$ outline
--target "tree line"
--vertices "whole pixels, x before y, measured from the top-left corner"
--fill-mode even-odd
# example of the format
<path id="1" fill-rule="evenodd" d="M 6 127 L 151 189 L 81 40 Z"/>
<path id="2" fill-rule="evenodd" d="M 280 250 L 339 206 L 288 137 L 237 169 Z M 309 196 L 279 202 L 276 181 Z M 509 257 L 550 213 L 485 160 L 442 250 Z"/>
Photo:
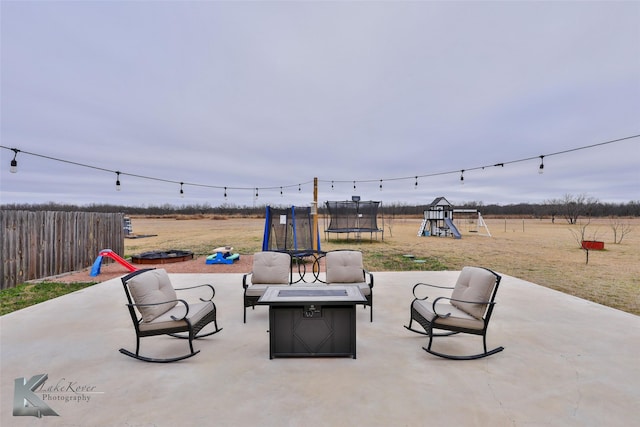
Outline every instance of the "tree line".
<path id="1" fill-rule="evenodd" d="M 584 194 L 577 195 L 567 194 L 560 198 L 548 200 L 540 204 L 522 203 L 502 205 L 496 204 L 485 204 L 481 202 L 473 201 L 454 206 L 455 209 L 476 209 L 485 217 L 494 216 L 512 216 L 538 218 L 546 218 L 564 220 L 571 224 L 576 224 L 578 219 L 582 217 L 640 217 L 640 200 L 630 201 L 626 203 L 603 203 Z M 121 212 L 127 215 L 228 215 L 251 217 L 260 217 L 264 216 L 266 205 L 253 206 L 240 206 L 227 203 L 213 207 L 209 204 L 179 205 L 166 204 L 154 206 L 134 206 L 103 204 L 78 205 L 51 202 L 44 204 L 6 204 L 0 205 L 0 210 L 52 211 L 107 212 Z M 384 204 L 380 205 L 380 213 L 385 216 L 422 216 L 424 211 L 428 209 L 429 204 L 413 205 L 398 203 Z M 325 214 L 326 210 L 322 204 L 319 207 L 319 214 Z M 284 208 L 288 206 L 271 206 L 277 208 Z"/>

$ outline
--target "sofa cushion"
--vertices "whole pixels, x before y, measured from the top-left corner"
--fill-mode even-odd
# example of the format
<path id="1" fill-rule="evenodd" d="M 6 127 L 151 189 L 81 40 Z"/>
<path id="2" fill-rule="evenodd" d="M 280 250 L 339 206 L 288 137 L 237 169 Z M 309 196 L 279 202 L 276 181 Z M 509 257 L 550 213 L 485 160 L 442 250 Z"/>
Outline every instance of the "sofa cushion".
<path id="1" fill-rule="evenodd" d="M 326 268 L 326 279 L 327 283 L 361 283 L 364 279 L 364 270 L 362 258 L 362 253 L 358 251 L 333 251 L 327 253 L 325 258 Z"/>
<path id="2" fill-rule="evenodd" d="M 279 252 L 265 251 L 254 254 L 251 282 L 254 284 L 289 284 L 290 280 L 291 262 L 291 255 Z"/>
<path id="3" fill-rule="evenodd" d="M 137 275 L 127 281 L 133 299 L 136 304 L 154 304 L 167 302 L 163 304 L 152 306 L 138 306 L 136 307 L 142 316 L 145 322 L 151 322 L 158 317 L 173 308 L 177 303 L 177 296 L 175 290 L 171 284 L 166 270 L 162 269 L 153 269 Z"/>
<path id="4" fill-rule="evenodd" d="M 457 281 L 451 297 L 454 300 L 486 302 L 490 300 L 496 281 L 496 276 L 486 269 L 477 267 L 464 267 Z M 485 313 L 487 307 L 487 303 L 471 303 L 455 301 L 451 301 L 452 305 L 478 319 L 482 319 Z"/>

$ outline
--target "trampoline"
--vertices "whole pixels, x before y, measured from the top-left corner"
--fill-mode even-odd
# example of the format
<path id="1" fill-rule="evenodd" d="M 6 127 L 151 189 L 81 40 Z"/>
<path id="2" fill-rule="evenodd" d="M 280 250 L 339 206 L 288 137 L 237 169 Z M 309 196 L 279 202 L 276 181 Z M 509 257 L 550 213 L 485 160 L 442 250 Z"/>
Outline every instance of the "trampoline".
<path id="1" fill-rule="evenodd" d="M 326 208 L 328 213 L 329 221 L 328 226 L 326 223 L 327 219 L 325 216 L 325 237 L 328 242 L 330 233 L 342 234 L 347 233 L 347 240 L 352 232 L 355 236 L 360 241 L 362 233 L 370 233 L 370 239 L 372 240 L 374 234 L 381 233 L 382 240 L 384 240 L 384 231 L 377 224 L 377 218 L 378 212 L 381 202 L 377 201 L 367 201 L 353 200 L 351 201 L 329 201 L 325 202 Z"/>
<path id="2" fill-rule="evenodd" d="M 313 223 L 310 207 L 298 207 L 294 206 L 280 209 L 267 206 L 262 251 L 277 251 L 286 252 L 297 258 L 303 258 L 320 252 L 320 242 L 319 235 L 317 235 L 318 247 L 316 251 L 313 246 Z"/>

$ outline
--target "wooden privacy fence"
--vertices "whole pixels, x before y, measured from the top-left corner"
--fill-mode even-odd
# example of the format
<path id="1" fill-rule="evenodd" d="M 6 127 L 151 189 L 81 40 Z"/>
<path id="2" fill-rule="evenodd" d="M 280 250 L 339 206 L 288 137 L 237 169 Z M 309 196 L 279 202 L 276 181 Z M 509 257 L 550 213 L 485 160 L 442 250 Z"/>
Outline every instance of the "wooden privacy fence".
<path id="1" fill-rule="evenodd" d="M 1 289 L 7 289 L 29 280 L 42 278 L 83 269 L 92 265 L 100 250 L 108 248 L 123 255 L 124 245 L 123 213 L 71 212 L 43 211 L 38 212 L 24 211 L 0 210 L 0 267 Z"/>

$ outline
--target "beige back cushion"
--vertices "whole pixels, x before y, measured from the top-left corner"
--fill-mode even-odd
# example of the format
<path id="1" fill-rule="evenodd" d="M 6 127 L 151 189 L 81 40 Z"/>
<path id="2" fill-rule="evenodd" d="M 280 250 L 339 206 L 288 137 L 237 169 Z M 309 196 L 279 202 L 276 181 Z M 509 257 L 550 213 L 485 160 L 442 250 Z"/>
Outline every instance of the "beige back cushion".
<path id="1" fill-rule="evenodd" d="M 154 304 L 169 301 L 174 301 L 155 306 L 137 307 L 145 322 L 150 322 L 174 307 L 177 303 L 177 296 L 165 269 L 155 269 L 136 275 L 128 281 L 130 292 L 136 304 Z"/>
<path id="2" fill-rule="evenodd" d="M 253 284 L 289 284 L 290 280 L 291 256 L 286 253 L 267 251 L 254 254 L 252 271 L 253 275 L 251 280 Z"/>
<path id="3" fill-rule="evenodd" d="M 363 268 L 362 253 L 358 251 L 333 251 L 327 253 L 325 258 L 326 268 L 326 279 L 327 283 L 362 283 L 364 280 Z"/>
<path id="4" fill-rule="evenodd" d="M 453 299 L 467 301 L 489 301 L 496 282 L 496 276 L 489 271 L 478 267 L 464 267 L 457 281 L 451 297 Z M 464 303 L 455 301 L 451 301 L 452 305 L 478 319 L 482 319 L 486 310 L 487 304 Z"/>

